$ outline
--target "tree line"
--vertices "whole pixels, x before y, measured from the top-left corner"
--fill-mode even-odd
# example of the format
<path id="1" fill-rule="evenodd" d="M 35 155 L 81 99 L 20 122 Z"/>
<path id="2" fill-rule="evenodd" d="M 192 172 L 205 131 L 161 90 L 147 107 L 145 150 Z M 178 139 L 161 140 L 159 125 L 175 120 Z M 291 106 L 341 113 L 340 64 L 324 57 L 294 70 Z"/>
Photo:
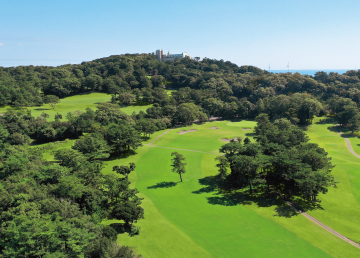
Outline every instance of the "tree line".
<path id="1" fill-rule="evenodd" d="M 65 65 L 57 67 L 29 66 L 24 66 L 5 68 L 0 66 L 0 106 L 9 105 L 16 107 L 24 107 L 49 103 L 57 103 L 53 96 L 60 98 L 72 95 L 94 92 L 104 92 L 112 95 L 112 102 L 124 105 L 155 103 L 168 110 L 186 103 L 196 105 L 199 110 L 208 117 L 213 116 L 220 116 L 224 118 L 253 118 L 262 113 L 267 113 L 272 120 L 284 117 L 294 122 L 302 124 L 311 122 L 312 118 L 317 115 L 331 114 L 335 115 L 340 112 L 333 104 L 334 100 L 343 99 L 348 102 L 352 101 L 356 110 L 356 115 L 348 113 L 349 117 L 344 125 L 352 118 L 356 120 L 360 96 L 360 71 L 350 70 L 344 74 L 319 72 L 312 76 L 287 73 L 275 74 L 250 66 L 239 67 L 229 61 L 208 59 L 196 60 L 188 58 L 179 59 L 174 61 L 160 62 L 151 54 L 133 55 L 127 54 L 107 57 L 75 65 Z M 177 89 L 169 97 L 164 88 Z"/>

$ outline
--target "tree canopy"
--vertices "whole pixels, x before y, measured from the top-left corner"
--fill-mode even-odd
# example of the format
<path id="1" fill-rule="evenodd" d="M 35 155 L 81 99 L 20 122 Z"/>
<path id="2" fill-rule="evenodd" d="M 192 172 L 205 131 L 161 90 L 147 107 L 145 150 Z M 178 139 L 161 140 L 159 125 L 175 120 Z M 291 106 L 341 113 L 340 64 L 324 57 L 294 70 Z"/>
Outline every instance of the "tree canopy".
<path id="1" fill-rule="evenodd" d="M 222 178 L 226 177 L 227 183 L 230 187 L 240 188 L 249 187 L 251 195 L 253 192 L 253 187 L 262 186 L 274 189 L 284 194 L 288 198 L 295 196 L 299 196 L 310 201 L 314 204 L 319 193 L 325 194 L 330 186 L 336 186 L 336 182 L 331 174 L 332 167 L 331 160 L 325 150 L 314 143 L 310 143 L 305 133 L 298 127 L 292 124 L 289 120 L 283 119 L 277 120 L 271 123 L 267 114 L 262 114 L 257 117 L 258 124 L 255 128 L 256 136 L 255 135 L 256 142 L 252 142 L 247 138 L 243 141 L 233 141 L 221 147 L 220 152 L 225 154 L 225 157 L 218 158 L 219 175 Z M 226 169 L 229 165 L 231 174 L 226 176 Z"/>

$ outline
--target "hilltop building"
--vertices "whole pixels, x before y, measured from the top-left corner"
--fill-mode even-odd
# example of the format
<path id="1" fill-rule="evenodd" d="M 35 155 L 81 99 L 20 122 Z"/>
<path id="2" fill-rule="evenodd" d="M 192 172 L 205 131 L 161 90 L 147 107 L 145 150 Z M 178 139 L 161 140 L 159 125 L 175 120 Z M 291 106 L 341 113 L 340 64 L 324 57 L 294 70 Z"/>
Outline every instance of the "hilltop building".
<path id="1" fill-rule="evenodd" d="M 156 50 L 155 56 L 156 55 L 159 61 L 174 61 L 176 57 L 177 58 L 183 58 L 189 56 L 186 52 L 184 52 L 181 54 L 171 54 L 170 51 L 165 55 L 163 54 L 163 50 Z"/>

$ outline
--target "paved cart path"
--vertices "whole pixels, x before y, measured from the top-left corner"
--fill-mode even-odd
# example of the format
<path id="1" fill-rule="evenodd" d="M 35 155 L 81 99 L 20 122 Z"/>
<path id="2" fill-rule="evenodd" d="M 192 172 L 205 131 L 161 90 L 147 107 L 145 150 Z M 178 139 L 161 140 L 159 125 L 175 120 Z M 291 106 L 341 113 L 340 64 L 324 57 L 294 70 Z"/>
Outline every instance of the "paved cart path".
<path id="1" fill-rule="evenodd" d="M 341 137 L 342 136 L 346 141 L 347 147 L 352 154 L 358 158 L 360 158 L 360 154 L 359 156 L 357 153 L 356 154 L 352 147 L 351 144 L 350 140 L 346 137 L 344 137 L 342 132 L 340 132 L 339 128 L 339 124 L 337 127 L 337 129 Z"/>
<path id="2" fill-rule="evenodd" d="M 303 215 L 307 218 L 315 223 L 328 231 L 338 237 L 349 243 L 358 248 L 360 248 L 360 245 L 357 243 L 347 238 L 329 227 L 319 221 L 315 218 L 305 212 L 300 209 L 296 208 L 296 207 L 292 202 L 288 201 L 286 201 L 282 194 L 278 193 L 284 201 L 296 211 Z"/>
<path id="3" fill-rule="evenodd" d="M 166 131 L 154 139 L 151 143 L 147 144 L 148 145 L 150 146 L 161 137 L 170 131 L 174 129 L 170 129 Z"/>

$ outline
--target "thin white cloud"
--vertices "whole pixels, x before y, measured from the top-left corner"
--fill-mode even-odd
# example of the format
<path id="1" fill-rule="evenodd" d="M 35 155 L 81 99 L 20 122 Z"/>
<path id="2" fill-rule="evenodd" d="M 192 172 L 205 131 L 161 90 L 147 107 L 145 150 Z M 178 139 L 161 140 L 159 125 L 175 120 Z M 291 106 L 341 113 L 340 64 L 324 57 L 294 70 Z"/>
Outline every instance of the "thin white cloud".
<path id="1" fill-rule="evenodd" d="M 19 47 L 20 46 L 24 45 L 24 43 L 18 43 Z"/>
<path id="2" fill-rule="evenodd" d="M 0 42 L 0 47 L 5 45 L 5 44 Z"/>

